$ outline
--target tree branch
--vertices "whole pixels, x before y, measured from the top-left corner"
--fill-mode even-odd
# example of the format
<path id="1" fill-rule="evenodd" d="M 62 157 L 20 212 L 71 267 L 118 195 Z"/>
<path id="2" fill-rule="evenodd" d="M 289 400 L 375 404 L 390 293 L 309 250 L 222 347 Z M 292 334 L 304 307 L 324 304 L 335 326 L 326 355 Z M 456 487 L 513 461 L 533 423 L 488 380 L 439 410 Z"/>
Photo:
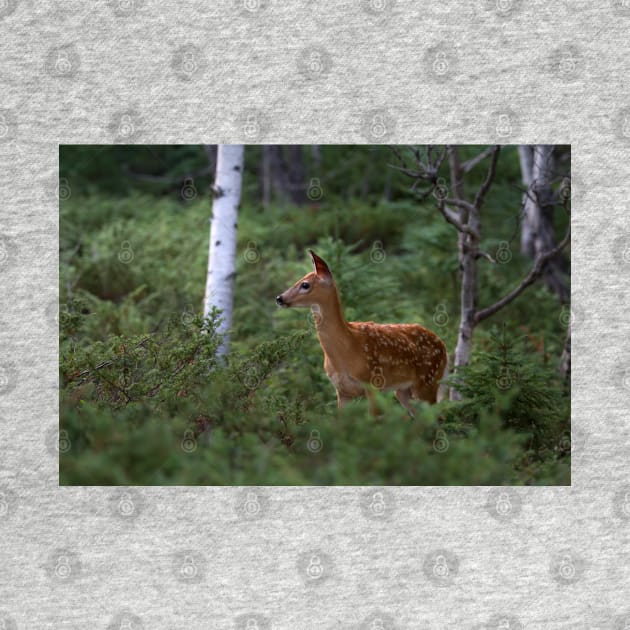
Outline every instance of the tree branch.
<path id="1" fill-rule="evenodd" d="M 462 199 L 454 198 L 448 198 L 444 200 L 445 203 L 466 209 L 470 212 L 475 210 L 475 206 L 472 204 Z"/>
<path id="2" fill-rule="evenodd" d="M 494 304 L 486 308 L 479 311 L 475 314 L 475 325 L 494 314 L 510 303 L 517 297 L 541 275 L 545 263 L 562 251 L 562 250 L 568 243 L 570 239 L 570 225 L 563 239 L 557 246 L 538 257 L 527 276 L 523 280 L 513 291 Z"/>
<path id="3" fill-rule="evenodd" d="M 478 239 L 479 237 L 477 232 L 467 224 L 461 222 L 456 212 L 446 206 L 445 205 L 443 200 L 438 200 L 438 208 L 448 223 L 452 224 L 458 231 L 468 234 Z"/>
<path id="4" fill-rule="evenodd" d="M 476 195 L 474 203 L 475 208 L 480 209 L 486 194 L 490 187 L 495 176 L 499 153 L 501 148 L 500 145 L 495 145 L 493 148 L 492 158 L 486 178 Z"/>
<path id="5" fill-rule="evenodd" d="M 495 148 L 491 145 L 478 155 L 475 157 L 462 163 L 460 166 L 461 170 L 466 173 L 473 169 L 473 168 L 491 154 Z"/>

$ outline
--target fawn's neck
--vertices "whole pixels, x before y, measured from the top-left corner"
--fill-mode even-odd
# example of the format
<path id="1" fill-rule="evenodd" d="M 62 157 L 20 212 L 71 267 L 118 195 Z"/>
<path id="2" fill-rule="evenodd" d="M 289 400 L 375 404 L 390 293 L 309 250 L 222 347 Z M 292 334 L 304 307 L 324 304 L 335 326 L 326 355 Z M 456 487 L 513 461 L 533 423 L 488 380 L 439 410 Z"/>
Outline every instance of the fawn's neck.
<path id="1" fill-rule="evenodd" d="M 338 293 L 336 286 L 334 292 L 331 292 L 329 299 L 312 308 L 313 315 L 320 344 L 325 353 L 333 363 L 340 369 L 352 347 L 352 336 L 344 318 Z"/>

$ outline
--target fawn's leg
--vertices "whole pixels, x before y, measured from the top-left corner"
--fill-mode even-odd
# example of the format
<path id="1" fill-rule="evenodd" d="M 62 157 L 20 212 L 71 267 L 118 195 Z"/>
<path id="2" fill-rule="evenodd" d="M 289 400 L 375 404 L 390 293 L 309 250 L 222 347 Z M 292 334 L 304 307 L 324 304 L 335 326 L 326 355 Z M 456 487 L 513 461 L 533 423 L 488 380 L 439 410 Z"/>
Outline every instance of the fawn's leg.
<path id="1" fill-rule="evenodd" d="M 345 394 L 343 394 L 338 390 L 336 390 L 337 398 L 338 409 L 340 410 L 340 409 L 353 399 L 353 397 L 351 397 Z"/>
<path id="2" fill-rule="evenodd" d="M 404 389 L 399 389 L 395 391 L 395 396 L 404 408 L 405 407 L 412 418 L 416 416 L 410 402 L 412 395 L 411 388 L 409 387 Z"/>
<path id="3" fill-rule="evenodd" d="M 376 417 L 381 413 L 381 409 L 379 408 L 373 393 L 369 387 L 365 389 L 365 394 L 368 400 L 369 408 L 370 415 Z"/>

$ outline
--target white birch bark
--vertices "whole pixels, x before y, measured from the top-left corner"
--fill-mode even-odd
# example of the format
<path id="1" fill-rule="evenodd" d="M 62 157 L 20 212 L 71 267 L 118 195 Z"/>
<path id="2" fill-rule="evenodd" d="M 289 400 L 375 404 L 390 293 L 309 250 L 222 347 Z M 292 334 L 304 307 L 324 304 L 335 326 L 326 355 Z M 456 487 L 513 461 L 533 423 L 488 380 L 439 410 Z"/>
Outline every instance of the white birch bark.
<path id="1" fill-rule="evenodd" d="M 229 333 L 232 323 L 233 291 L 236 271 L 236 244 L 238 211 L 241 195 L 244 154 L 244 145 L 218 145 L 216 170 L 210 232 L 208 268 L 204 304 L 204 316 L 208 315 L 213 305 L 222 310 L 222 319 L 217 331 L 225 337 L 218 351 L 218 356 L 225 356 L 229 351 Z"/>

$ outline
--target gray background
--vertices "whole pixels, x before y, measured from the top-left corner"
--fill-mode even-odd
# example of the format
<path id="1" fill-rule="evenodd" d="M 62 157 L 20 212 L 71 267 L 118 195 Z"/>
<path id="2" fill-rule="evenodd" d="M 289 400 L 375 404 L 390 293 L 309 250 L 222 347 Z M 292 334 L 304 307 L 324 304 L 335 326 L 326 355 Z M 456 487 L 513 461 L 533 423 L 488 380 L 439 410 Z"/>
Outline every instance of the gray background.
<path id="1" fill-rule="evenodd" d="M 630 247 L 627 213 L 630 130 L 627 33 L 630 26 L 630 2 L 520 2 L 511 0 L 465 3 L 255 1 L 183 3 L 129 0 L 98 2 L 0 1 L 0 171 L 2 202 L 0 206 L 0 344 L 0 628 L 484 628 L 630 628 L 630 483 L 628 478 L 630 369 L 627 323 Z M 569 488 L 517 488 L 501 497 L 491 488 L 391 488 L 384 493 L 384 510 L 377 515 L 368 508 L 374 490 L 358 488 L 255 488 L 255 510 L 244 509 L 248 496 L 236 488 L 58 488 L 57 445 L 58 143 L 143 143 L 258 142 L 306 143 L 407 142 L 570 142 L 573 146 L 573 485 Z"/>

